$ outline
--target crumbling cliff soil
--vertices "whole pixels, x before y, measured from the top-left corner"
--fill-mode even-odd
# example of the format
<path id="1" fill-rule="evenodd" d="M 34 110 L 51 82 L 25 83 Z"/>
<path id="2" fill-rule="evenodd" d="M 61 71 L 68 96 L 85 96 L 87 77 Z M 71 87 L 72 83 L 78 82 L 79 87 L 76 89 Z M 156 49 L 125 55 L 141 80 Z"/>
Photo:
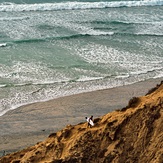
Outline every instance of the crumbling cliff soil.
<path id="1" fill-rule="evenodd" d="M 101 117 L 94 120 L 95 126 L 91 128 L 87 128 L 87 123 L 82 123 L 73 126 L 71 125 L 66 126 L 63 130 L 50 134 L 48 138 L 44 141 L 38 143 L 34 146 L 29 147 L 23 150 L 5 156 L 0 158 L 0 163 L 70 163 L 112 163 L 110 162 L 119 163 L 163 163 L 163 94 L 163 81 L 161 84 L 156 86 L 156 88 L 151 90 L 147 95 L 140 97 L 133 97 L 129 102 L 128 106 L 119 110 L 107 114 Z"/>

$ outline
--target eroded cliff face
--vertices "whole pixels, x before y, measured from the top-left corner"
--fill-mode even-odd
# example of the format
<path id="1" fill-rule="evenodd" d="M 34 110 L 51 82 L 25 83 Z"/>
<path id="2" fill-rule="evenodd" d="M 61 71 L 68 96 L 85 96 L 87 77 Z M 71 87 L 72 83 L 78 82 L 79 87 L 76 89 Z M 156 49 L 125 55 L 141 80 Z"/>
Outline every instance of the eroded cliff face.
<path id="1" fill-rule="evenodd" d="M 58 162 L 71 163 L 80 162 L 87 163 L 85 162 L 94 163 L 104 163 L 113 162 L 117 163 L 132 162 L 136 163 L 137 162 L 142 163 L 146 162 L 151 163 L 163 163 L 163 82 L 154 89 L 149 92 L 146 96 L 140 97 L 135 97 L 130 100 L 128 106 L 120 110 L 109 113 L 101 117 L 94 120 L 95 126 L 91 128 L 88 128 L 86 123 L 82 123 L 74 126 L 69 125 L 62 130 L 56 133 L 52 133 L 45 141 L 38 143 L 34 146 L 30 147 L 18 152 L 10 154 L 0 158 L 0 163 L 38 163 L 60 163 Z"/>

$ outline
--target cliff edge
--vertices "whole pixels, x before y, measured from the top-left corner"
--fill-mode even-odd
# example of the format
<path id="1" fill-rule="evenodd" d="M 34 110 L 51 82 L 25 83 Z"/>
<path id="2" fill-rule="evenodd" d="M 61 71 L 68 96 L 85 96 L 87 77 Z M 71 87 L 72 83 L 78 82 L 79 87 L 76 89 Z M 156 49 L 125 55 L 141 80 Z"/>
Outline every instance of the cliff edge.
<path id="1" fill-rule="evenodd" d="M 163 94 L 163 82 L 162 82 L 151 90 L 149 92 L 147 95 L 140 97 L 134 97 L 131 99 L 126 107 L 103 116 L 94 120 L 95 126 L 91 128 L 87 128 L 87 123 L 81 123 L 77 125 L 69 125 L 62 130 L 55 133 L 50 134 L 48 138 L 44 141 L 20 151 L 4 156 L 0 158 L 0 163 L 76 163 L 87 163 L 106 163 L 110 162 L 119 163 L 129 162 L 140 163 L 144 162 L 153 163 L 163 163 Z"/>

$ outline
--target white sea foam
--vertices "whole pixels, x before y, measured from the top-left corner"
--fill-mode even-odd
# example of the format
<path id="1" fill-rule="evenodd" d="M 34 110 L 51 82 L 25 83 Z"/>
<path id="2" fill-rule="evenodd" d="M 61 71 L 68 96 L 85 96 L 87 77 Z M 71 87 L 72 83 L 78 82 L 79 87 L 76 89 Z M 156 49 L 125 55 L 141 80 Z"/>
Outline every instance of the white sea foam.
<path id="1" fill-rule="evenodd" d="M 0 84 L 0 88 L 6 87 L 6 84 Z"/>
<path id="2" fill-rule="evenodd" d="M 163 71 L 161 71 L 153 78 L 162 78 L 163 76 Z"/>
<path id="3" fill-rule="evenodd" d="M 163 1 L 161 0 L 147 0 L 145 1 L 123 1 L 105 2 L 73 2 L 57 3 L 53 3 L 35 4 L 16 4 L 12 3 L 4 4 L 6 3 L 1 3 L 0 7 L 0 11 L 13 11 L 17 12 L 28 11 L 43 11 L 60 10 L 68 10 L 85 9 L 99 9 L 113 7 L 126 7 L 143 6 L 150 6 L 163 5 Z"/>
<path id="4" fill-rule="evenodd" d="M 92 77 L 82 76 L 84 77 L 79 77 L 81 78 L 76 81 L 82 82 L 85 81 L 83 82 L 87 81 L 91 81 L 103 79 L 103 77 Z"/>
<path id="5" fill-rule="evenodd" d="M 6 47 L 7 45 L 7 43 L 0 43 L 0 47 Z"/>
<path id="6" fill-rule="evenodd" d="M 101 36 L 114 35 L 114 32 L 106 32 L 98 30 L 91 30 L 93 29 L 89 30 L 86 34 L 94 36 Z"/>
<path id="7" fill-rule="evenodd" d="M 122 78 L 120 79 L 127 78 L 129 77 L 129 74 L 121 74 L 123 75 L 118 75 L 118 76 L 114 78 L 119 79 Z"/>
<path id="8" fill-rule="evenodd" d="M 46 64 L 45 65 L 37 62 L 38 63 L 33 62 L 29 63 L 19 62 L 14 62 L 13 61 L 12 66 L 8 66 L 0 65 L 0 77 L 8 81 L 14 85 L 12 86 L 22 86 L 32 84 L 39 85 L 50 84 L 58 82 L 68 81 L 69 79 L 68 77 L 64 76 L 65 75 L 61 73 L 56 70 L 51 70 L 53 69 L 48 68 Z"/>

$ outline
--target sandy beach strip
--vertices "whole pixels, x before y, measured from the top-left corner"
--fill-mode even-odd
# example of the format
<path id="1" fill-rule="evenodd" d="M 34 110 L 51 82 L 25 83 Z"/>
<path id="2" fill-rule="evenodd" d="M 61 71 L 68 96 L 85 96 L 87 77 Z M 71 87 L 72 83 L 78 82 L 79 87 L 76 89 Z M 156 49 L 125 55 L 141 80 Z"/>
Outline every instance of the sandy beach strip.
<path id="1" fill-rule="evenodd" d="M 96 91 L 63 97 L 45 102 L 40 102 L 27 105 L 18 108 L 14 110 L 9 111 L 4 115 L 0 117 L 0 130 L 1 128 L 0 137 L 0 156 L 8 153 L 17 151 L 27 147 L 45 139 L 49 134 L 57 131 L 63 128 L 67 125 L 71 124 L 71 125 L 80 123 L 85 121 L 85 117 L 92 115 L 96 118 L 114 110 L 120 109 L 124 107 L 128 104 L 129 99 L 140 96 L 145 95 L 150 89 L 154 87 L 161 82 L 163 78 L 158 78 L 156 79 L 152 79 L 125 86 Z"/>

